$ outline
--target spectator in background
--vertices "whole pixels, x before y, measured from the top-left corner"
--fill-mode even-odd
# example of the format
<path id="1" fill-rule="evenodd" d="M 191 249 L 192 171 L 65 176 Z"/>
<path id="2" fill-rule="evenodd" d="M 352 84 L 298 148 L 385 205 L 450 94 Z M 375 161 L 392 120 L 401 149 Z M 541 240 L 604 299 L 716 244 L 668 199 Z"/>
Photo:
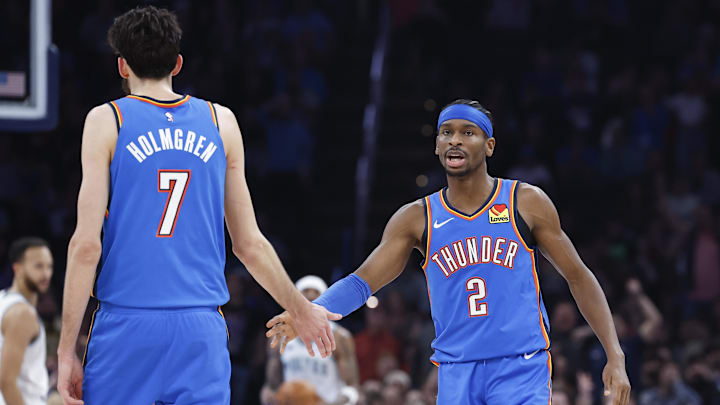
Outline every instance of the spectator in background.
<path id="1" fill-rule="evenodd" d="M 310 46 L 317 55 L 322 57 L 326 56 L 333 43 L 333 34 L 334 32 L 332 24 L 323 11 L 315 6 L 314 1 L 310 0 L 292 0 L 292 6 L 293 10 L 286 18 L 283 24 L 283 34 L 287 40 L 291 40 L 295 38 L 300 38 Z"/>
<path id="2" fill-rule="evenodd" d="M 686 170 L 690 168 L 691 161 L 690 158 L 699 152 L 704 150 L 706 144 L 705 127 L 705 117 L 708 108 L 703 91 L 701 82 L 699 77 L 692 77 L 685 80 L 682 90 L 668 99 L 668 105 L 675 113 L 678 119 L 678 130 L 674 148 L 676 164 L 680 170 Z"/>
<path id="3" fill-rule="evenodd" d="M 702 399 L 702 403 L 706 405 L 715 405 L 720 404 L 720 371 L 717 367 L 713 367 L 713 365 L 717 366 L 718 355 L 720 355 L 720 351 L 716 348 L 706 354 L 700 353 L 689 359 L 685 368 L 684 377 L 690 387 L 698 393 Z"/>
<path id="4" fill-rule="evenodd" d="M 397 362 L 400 357 L 401 349 L 400 345 L 398 341 L 387 328 L 387 320 L 386 311 L 382 303 L 374 309 L 365 308 L 365 329 L 355 335 L 356 352 L 358 357 L 359 374 L 361 383 L 373 379 L 381 378 L 380 371 L 390 371 L 397 367 Z M 389 363 L 389 367 L 385 365 Z"/>
<path id="5" fill-rule="evenodd" d="M 281 181 L 274 179 L 281 184 L 297 184 L 298 181 L 307 182 L 312 159 L 312 149 L 313 141 L 310 130 L 299 114 L 297 100 L 286 93 L 280 93 L 266 108 L 266 118 L 263 120 L 267 136 L 268 162 L 268 170 L 271 176 L 293 177 L 294 180 Z"/>
<path id="6" fill-rule="evenodd" d="M 669 125 L 669 111 L 660 101 L 656 90 L 651 83 L 647 83 L 639 89 L 639 102 L 637 106 L 633 111 L 631 115 L 631 123 L 630 128 L 633 141 L 643 151 L 662 148 L 666 138 Z"/>
<path id="7" fill-rule="evenodd" d="M 576 328 L 578 321 L 578 316 L 577 307 L 571 302 L 566 301 L 555 304 L 550 318 L 553 341 L 553 355 L 556 349 L 566 360 L 567 365 L 572 370 L 577 369 L 581 360 L 577 345 L 573 342 L 577 337 Z M 554 362 L 558 362 L 558 356 L 555 355 Z M 556 365 L 555 370 L 559 369 Z"/>
<path id="8" fill-rule="evenodd" d="M 411 383 L 410 376 L 406 372 L 399 370 L 395 370 L 386 374 L 383 380 L 386 387 L 392 387 L 396 388 L 400 395 L 400 398 L 405 398 L 411 387 Z"/>
<path id="9" fill-rule="evenodd" d="M 517 164 L 509 170 L 508 177 L 539 186 L 549 193 L 552 188 L 552 176 L 549 170 L 538 158 L 535 148 L 531 145 L 524 145 L 521 149 L 519 155 L 519 160 Z"/>
<path id="10" fill-rule="evenodd" d="M 696 212 L 696 228 L 692 235 L 688 252 L 690 264 L 692 289 L 689 297 L 692 302 L 705 304 L 709 304 L 720 297 L 720 239 L 717 226 L 719 222 L 708 205 L 701 205 Z"/>
<path id="11" fill-rule="evenodd" d="M 681 377 L 678 365 L 671 361 L 662 365 L 656 387 L 645 389 L 640 395 L 639 405 L 701 405 L 701 399 L 698 394 L 685 384 Z"/>

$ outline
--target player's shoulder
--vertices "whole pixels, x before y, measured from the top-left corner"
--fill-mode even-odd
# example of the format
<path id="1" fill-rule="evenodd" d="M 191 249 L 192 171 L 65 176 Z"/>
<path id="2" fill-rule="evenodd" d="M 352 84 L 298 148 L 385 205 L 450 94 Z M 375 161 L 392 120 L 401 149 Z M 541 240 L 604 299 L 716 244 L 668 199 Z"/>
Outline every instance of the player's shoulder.
<path id="1" fill-rule="evenodd" d="M 235 114 L 232 109 L 223 105 L 216 103 L 210 102 L 214 108 L 216 112 L 218 123 L 219 128 L 221 133 L 221 136 L 225 137 L 229 135 L 240 135 L 239 125 Z"/>
<path id="2" fill-rule="evenodd" d="M 540 187 L 526 183 L 519 183 L 517 189 L 517 209 L 532 230 L 537 226 L 544 224 L 554 224 L 557 220 L 557 212 L 552 201 L 545 191 Z"/>
<path id="3" fill-rule="evenodd" d="M 424 198 L 423 198 L 408 203 L 402 206 L 396 211 L 395 216 L 399 219 L 410 222 L 416 222 L 419 220 L 422 225 L 425 221 L 425 215 L 426 211 L 425 202 Z"/>
<path id="4" fill-rule="evenodd" d="M 541 187 L 520 181 L 519 180 L 516 189 L 518 206 L 527 206 L 531 207 L 546 203 L 551 200 Z"/>
<path id="5" fill-rule="evenodd" d="M 231 119 L 236 121 L 236 117 L 234 112 L 228 107 L 221 104 L 209 101 L 213 106 L 215 109 L 218 116 L 218 119 L 223 120 Z"/>
<path id="6" fill-rule="evenodd" d="M 90 121 L 91 120 L 95 121 L 102 120 L 110 120 L 114 121 L 114 114 L 112 108 L 109 103 L 102 103 L 104 104 L 97 105 L 90 109 L 86 116 L 86 120 Z"/>
<path id="7" fill-rule="evenodd" d="M 89 111 L 86 117 L 83 133 L 83 143 L 88 145 L 91 149 L 96 150 L 100 149 L 105 150 L 109 153 L 111 158 L 116 143 L 120 128 L 119 120 L 116 117 L 115 113 L 110 105 L 106 103 L 94 107 Z"/>
<path id="8" fill-rule="evenodd" d="M 239 158 L 242 154 L 242 136 L 238 122 L 234 112 L 228 107 L 217 103 L 209 102 L 214 108 L 217 118 L 217 122 L 219 133 L 225 148 L 225 153 L 228 158 Z M 236 152 L 241 152 L 239 156 L 235 156 Z"/>
<path id="9" fill-rule="evenodd" d="M 37 332 L 37 314 L 35 309 L 31 304 L 21 301 L 10 306 L 2 317 L 2 325 L 3 335 L 10 331 L 16 332 L 22 334 L 32 334 Z"/>
<path id="10" fill-rule="evenodd" d="M 399 208 L 390 219 L 386 228 L 386 233 L 393 235 L 404 235 L 415 239 L 420 240 L 425 229 L 426 220 L 424 199 L 419 199 L 406 204 Z"/>

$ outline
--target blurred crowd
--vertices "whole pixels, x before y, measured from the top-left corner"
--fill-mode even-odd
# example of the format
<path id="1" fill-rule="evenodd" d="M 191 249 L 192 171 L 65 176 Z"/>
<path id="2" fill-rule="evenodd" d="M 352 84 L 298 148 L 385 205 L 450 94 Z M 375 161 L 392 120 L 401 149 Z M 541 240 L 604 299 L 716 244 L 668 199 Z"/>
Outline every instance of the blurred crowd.
<path id="1" fill-rule="evenodd" d="M 489 163 L 490 173 L 539 185 L 554 199 L 564 228 L 607 295 L 625 354 L 635 405 L 720 404 L 720 150 L 718 110 L 720 102 L 720 0 L 657 1 L 603 0 L 502 0 L 447 3 L 435 0 L 391 0 L 393 40 L 388 81 L 393 83 L 386 97 L 416 102 L 419 120 L 432 123 L 439 111 L 424 101 L 431 98 L 441 105 L 461 96 L 478 100 L 493 112 L 499 149 Z M 187 64 L 176 82 L 177 90 L 228 105 L 236 112 L 245 136 L 249 182 L 261 227 L 284 259 L 296 253 L 302 208 L 289 208 L 291 196 L 301 196 L 313 183 L 317 131 L 332 92 L 327 79 L 333 58 L 343 46 L 343 35 L 359 23 L 350 16 L 377 5 L 368 1 L 343 2 L 300 0 L 195 2 L 178 0 L 150 3 L 168 6 L 178 13 L 184 30 L 182 49 Z M 80 177 L 79 150 L 83 117 L 92 106 L 122 96 L 113 56 L 104 39 L 113 18 L 136 2 L 103 0 L 92 3 L 53 1 L 54 40 L 62 54 L 59 128 L 49 133 L 0 134 L 0 263 L 0 288 L 10 283 L 5 249 L 13 239 L 30 233 L 50 240 L 57 267 L 51 292 L 42 298 L 38 309 L 48 327 L 50 347 L 57 336 L 66 246 L 74 227 L 76 199 Z M 435 403 L 437 369 L 428 361 L 434 336 L 424 278 L 417 262 L 411 261 L 403 275 L 379 295 L 380 305 L 374 309 L 364 308 L 341 322 L 354 334 L 360 374 L 360 405 L 415 405 Z M 554 405 L 602 404 L 604 351 L 577 310 L 564 280 L 544 259 L 539 263 L 542 289 L 551 324 Z M 226 270 L 231 299 L 224 309 L 230 333 L 233 404 L 258 404 L 267 353 L 263 324 L 280 310 L 234 259 Z M 417 196 L 437 190 L 444 177 L 429 150 L 419 167 L 433 164 L 428 189 L 417 189 Z M 290 269 L 295 278 L 310 271 L 332 281 L 331 269 Z M 51 372 L 57 368 L 52 348 L 47 362 Z M 6 1 L 0 11 L 12 12 Z"/>

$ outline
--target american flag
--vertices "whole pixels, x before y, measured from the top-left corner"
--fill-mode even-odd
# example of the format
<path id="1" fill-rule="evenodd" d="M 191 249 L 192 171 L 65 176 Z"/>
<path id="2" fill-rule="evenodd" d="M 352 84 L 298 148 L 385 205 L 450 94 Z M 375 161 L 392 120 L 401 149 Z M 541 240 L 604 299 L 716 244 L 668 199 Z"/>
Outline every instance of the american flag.
<path id="1" fill-rule="evenodd" d="M 0 71 L 0 96 L 11 97 L 25 97 L 25 82 L 26 76 L 24 72 L 14 72 Z"/>

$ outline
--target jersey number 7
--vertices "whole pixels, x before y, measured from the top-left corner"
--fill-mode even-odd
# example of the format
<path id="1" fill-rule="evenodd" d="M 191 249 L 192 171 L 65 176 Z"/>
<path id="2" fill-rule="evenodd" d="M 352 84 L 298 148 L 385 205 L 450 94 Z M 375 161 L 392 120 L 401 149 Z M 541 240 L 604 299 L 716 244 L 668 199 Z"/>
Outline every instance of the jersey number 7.
<path id="1" fill-rule="evenodd" d="M 169 192 L 162 218 L 157 233 L 157 237 L 172 237 L 177 219 L 191 175 L 191 170 L 158 170 L 158 192 Z"/>

